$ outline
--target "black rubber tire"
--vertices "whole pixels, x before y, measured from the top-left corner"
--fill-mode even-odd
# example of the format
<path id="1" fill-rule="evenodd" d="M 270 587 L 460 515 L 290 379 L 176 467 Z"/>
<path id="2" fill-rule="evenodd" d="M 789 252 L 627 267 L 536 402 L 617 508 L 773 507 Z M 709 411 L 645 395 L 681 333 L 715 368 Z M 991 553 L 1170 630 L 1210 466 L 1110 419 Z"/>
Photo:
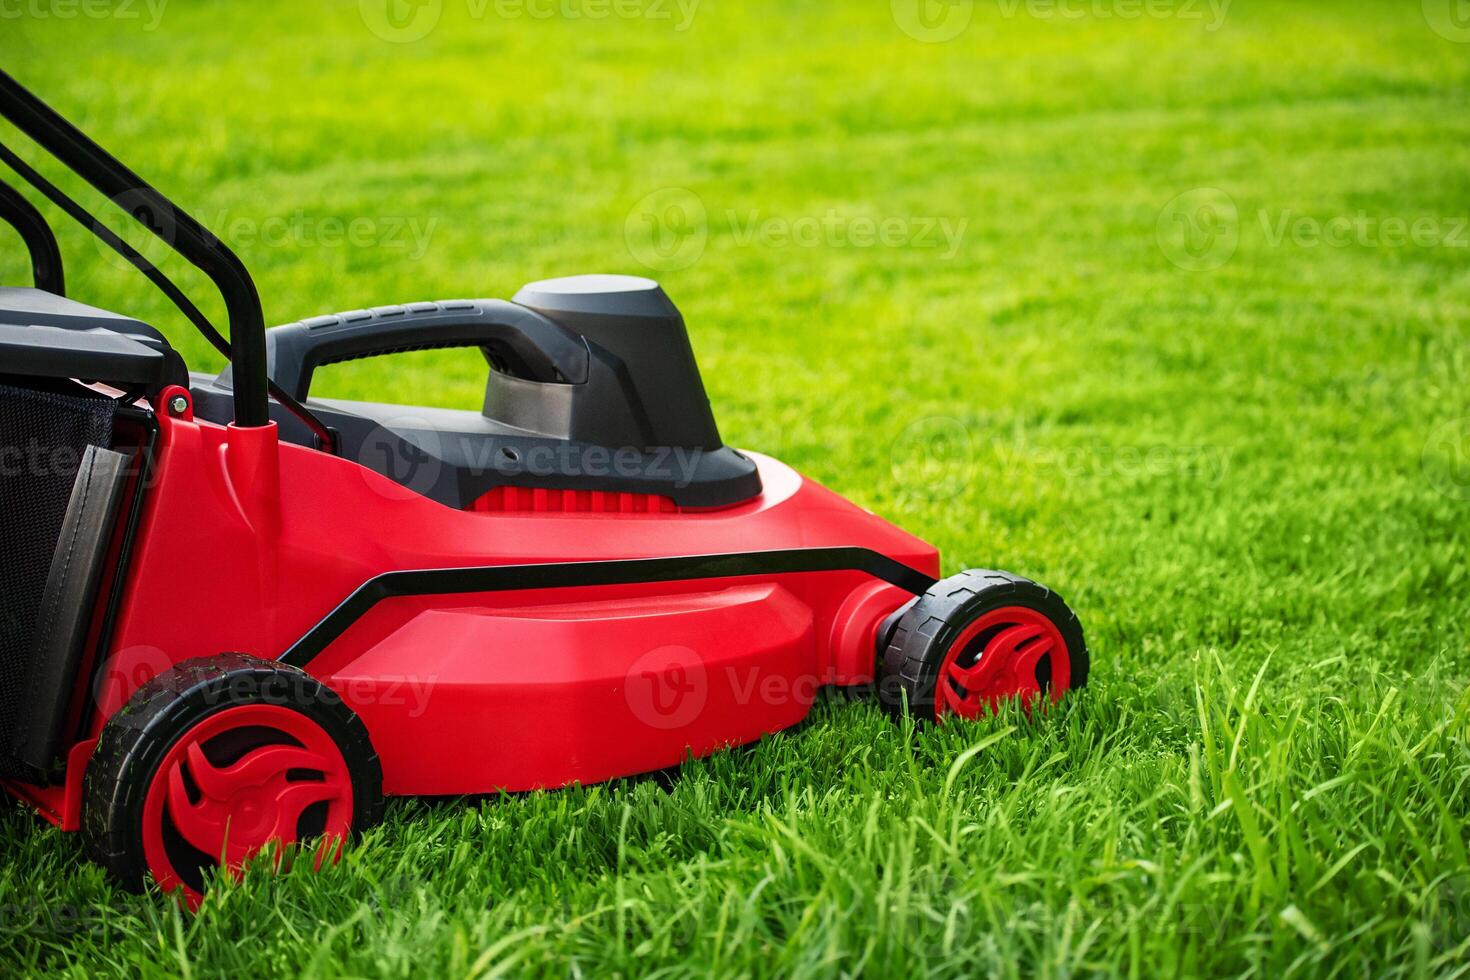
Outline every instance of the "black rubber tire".
<path id="1" fill-rule="evenodd" d="M 966 627 L 981 615 L 1001 607 L 1022 606 L 1043 614 L 1056 625 L 1066 645 L 1070 661 L 1070 690 L 1085 686 L 1091 665 L 1081 625 L 1075 614 L 1058 594 L 1028 579 L 1002 571 L 974 569 L 941 581 L 904 610 L 887 636 L 878 667 L 878 691 L 880 703 L 897 720 L 907 711 L 915 718 L 928 722 L 936 721 L 936 686 L 942 664 L 952 645 Z"/>
<path id="2" fill-rule="evenodd" d="M 174 744 L 204 719 L 239 705 L 265 703 L 294 709 L 318 724 L 340 748 L 353 784 L 353 834 L 359 834 L 381 820 L 384 808 L 381 763 L 363 723 L 338 695 L 298 669 L 233 652 L 184 662 L 162 673 L 140 689 L 105 726 L 84 778 L 82 835 L 85 851 L 127 888 L 140 891 L 149 873 L 143 847 L 143 804 L 154 775 Z"/>

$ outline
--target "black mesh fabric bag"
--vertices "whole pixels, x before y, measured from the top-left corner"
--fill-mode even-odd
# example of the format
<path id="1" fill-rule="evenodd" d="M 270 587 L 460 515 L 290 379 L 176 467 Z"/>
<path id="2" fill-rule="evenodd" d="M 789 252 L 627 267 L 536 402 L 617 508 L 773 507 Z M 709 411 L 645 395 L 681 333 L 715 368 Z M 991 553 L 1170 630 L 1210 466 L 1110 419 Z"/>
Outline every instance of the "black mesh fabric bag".
<path id="1" fill-rule="evenodd" d="M 115 402 L 104 397 L 89 397 L 0 383 L 0 541 L 5 545 L 0 564 L 0 778 L 26 778 L 31 774 L 11 755 L 17 717 L 29 692 L 36 654 L 35 632 L 47 582 L 76 478 L 88 446 L 110 446 Z"/>

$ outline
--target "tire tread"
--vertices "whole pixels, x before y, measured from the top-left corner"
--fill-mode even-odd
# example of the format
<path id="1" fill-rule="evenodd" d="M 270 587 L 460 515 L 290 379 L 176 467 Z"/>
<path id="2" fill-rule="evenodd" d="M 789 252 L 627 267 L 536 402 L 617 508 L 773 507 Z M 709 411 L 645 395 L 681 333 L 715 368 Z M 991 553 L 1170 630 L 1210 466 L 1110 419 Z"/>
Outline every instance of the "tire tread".
<path id="1" fill-rule="evenodd" d="M 893 630 L 880 660 L 879 683 L 880 703 L 896 718 L 907 710 L 926 720 L 934 720 L 933 685 L 947 648 L 942 640 L 988 608 L 1018 601 L 1035 606 L 1052 618 L 1068 642 L 1072 673 L 1071 688 L 1084 687 L 1090 665 L 1082 628 L 1077 616 L 1057 593 L 1023 576 L 995 569 L 971 569 L 939 582 L 910 607 Z"/>

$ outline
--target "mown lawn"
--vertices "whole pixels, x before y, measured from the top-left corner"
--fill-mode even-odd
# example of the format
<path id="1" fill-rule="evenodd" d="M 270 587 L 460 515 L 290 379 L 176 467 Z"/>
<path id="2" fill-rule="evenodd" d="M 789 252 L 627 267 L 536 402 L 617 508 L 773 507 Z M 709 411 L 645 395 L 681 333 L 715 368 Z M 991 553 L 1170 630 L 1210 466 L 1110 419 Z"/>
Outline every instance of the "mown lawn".
<path id="1" fill-rule="evenodd" d="M 1470 31 L 1451 0 L 1276 2 L 958 0 L 918 18 L 912 1 L 423 0 L 384 20 L 380 2 L 25 0 L 0 7 L 0 60 L 237 246 L 257 277 L 272 321 L 418 298 L 510 295 L 525 280 L 588 270 L 656 274 L 684 308 L 726 439 L 767 452 L 943 546 L 947 570 L 1000 565 L 1048 581 L 1080 609 L 1094 653 L 1092 685 L 1058 711 L 915 731 L 889 723 L 871 701 L 828 698 L 803 728 L 684 767 L 677 777 L 480 801 L 404 802 L 330 874 L 251 878 L 216 893 L 196 918 L 158 897 L 121 894 L 62 837 L 13 804 L 0 806 L 0 972 L 95 974 L 622 975 L 1465 975 L 1470 958 L 1470 713 L 1466 554 L 1470 506 Z M 340 368 L 329 393 L 416 403 L 475 405 L 484 366 L 446 353 Z M 68 229 L 76 295 L 156 319 L 200 368 L 218 362 L 145 287 Z M 25 278 L 13 237 L 5 236 L 0 281 Z"/>

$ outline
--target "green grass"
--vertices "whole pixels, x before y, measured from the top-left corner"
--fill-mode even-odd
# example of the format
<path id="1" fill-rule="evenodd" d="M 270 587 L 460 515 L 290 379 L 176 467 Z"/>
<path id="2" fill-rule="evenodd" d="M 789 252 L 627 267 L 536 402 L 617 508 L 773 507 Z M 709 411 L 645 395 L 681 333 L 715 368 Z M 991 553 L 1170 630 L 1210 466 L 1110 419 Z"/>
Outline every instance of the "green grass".
<path id="1" fill-rule="evenodd" d="M 0 808 L 0 964 L 25 973 L 483 975 L 499 972 L 761 975 L 1464 975 L 1470 951 L 1470 778 L 1466 542 L 1470 513 L 1470 48 L 1432 31 L 1418 1 L 1234 3 L 1218 29 L 1184 18 L 1036 17 L 1007 0 L 977 3 L 968 30 L 946 43 L 917 42 L 896 26 L 889 4 L 705 0 L 683 32 L 673 21 L 508 17 L 456 0 L 424 41 L 390 45 L 366 30 L 356 2 L 171 3 L 159 20 L 51 16 L 42 0 L 0 24 L 3 63 L 235 244 L 257 277 L 272 321 L 400 300 L 511 293 L 529 279 L 581 271 L 644 272 L 643 200 L 704 207 L 705 249 L 690 238 L 658 274 L 685 312 L 726 438 L 768 452 L 942 546 L 947 570 L 998 564 L 1048 581 L 1080 610 L 1094 654 L 1093 684 L 1059 711 L 911 732 L 863 700 L 824 699 L 808 726 L 687 766 L 669 786 L 650 780 L 482 801 L 404 802 L 330 874 L 253 875 L 189 917 L 159 898 L 121 894 L 63 837 L 15 806 Z M 327 379 L 332 394 L 472 406 L 483 366 L 440 353 L 344 367 Z M 158 300 L 68 229 L 76 295 L 153 317 L 200 367 L 219 363 Z M 825 221 L 858 219 L 901 219 L 898 245 L 747 235 L 752 221 Z M 1277 226 L 1361 217 L 1369 231 L 1323 245 Z M 1186 197 L 1196 252 L 1182 251 L 1171 201 L 1200 187 L 1222 190 Z M 954 251 L 913 240 L 926 221 L 964 230 Z M 23 279 L 22 261 L 6 236 L 0 281 Z M 320 222 L 369 220 L 347 245 Z M 1427 228 L 1419 242 L 1394 240 L 1392 221 Z M 418 248 L 390 230 L 409 221 L 428 236 Z"/>

